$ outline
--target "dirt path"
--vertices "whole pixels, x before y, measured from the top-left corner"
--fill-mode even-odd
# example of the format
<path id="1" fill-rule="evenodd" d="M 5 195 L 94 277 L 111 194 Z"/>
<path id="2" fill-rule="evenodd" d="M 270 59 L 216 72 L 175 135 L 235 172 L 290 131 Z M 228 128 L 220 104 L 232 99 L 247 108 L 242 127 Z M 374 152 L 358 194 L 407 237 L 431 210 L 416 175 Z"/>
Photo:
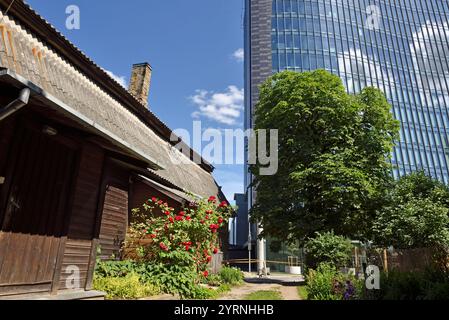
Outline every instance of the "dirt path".
<path id="1" fill-rule="evenodd" d="M 240 286 L 235 287 L 228 293 L 219 298 L 221 300 L 243 300 L 249 294 L 259 291 L 279 291 L 282 295 L 284 300 L 300 300 L 300 298 L 297 291 L 297 287 L 291 286 L 284 286 L 277 284 L 262 284 L 246 283 Z"/>
<path id="2" fill-rule="evenodd" d="M 280 286 L 280 291 L 285 301 L 286 300 L 302 300 L 298 293 L 298 287 L 292 286 Z"/>

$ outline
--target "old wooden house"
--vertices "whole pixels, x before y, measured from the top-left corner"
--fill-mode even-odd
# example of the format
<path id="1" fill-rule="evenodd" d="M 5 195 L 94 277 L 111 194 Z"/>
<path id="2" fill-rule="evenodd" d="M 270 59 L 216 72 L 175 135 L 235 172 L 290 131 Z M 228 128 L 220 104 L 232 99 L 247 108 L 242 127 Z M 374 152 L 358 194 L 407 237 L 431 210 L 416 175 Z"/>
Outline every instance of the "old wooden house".
<path id="1" fill-rule="evenodd" d="M 133 66 L 130 92 L 122 87 L 25 3 L 18 0 L 7 10 L 12 1 L 0 0 L 0 298 L 37 294 L 53 297 L 81 298 L 96 296 L 91 291 L 97 249 L 100 245 L 102 257 L 107 258 L 117 253 L 126 233 L 130 209 L 140 205 L 151 196 L 158 196 L 178 208 L 189 198 L 186 192 L 205 197 L 216 195 L 223 199 L 223 195 L 212 176 L 213 167 L 204 161 L 198 164 L 191 159 L 200 157 L 190 149 L 188 157 L 173 147 L 181 141 L 171 141 L 172 131 L 151 112 L 146 104 L 152 68 L 146 63 Z M 181 164 L 173 158 L 183 159 Z"/>

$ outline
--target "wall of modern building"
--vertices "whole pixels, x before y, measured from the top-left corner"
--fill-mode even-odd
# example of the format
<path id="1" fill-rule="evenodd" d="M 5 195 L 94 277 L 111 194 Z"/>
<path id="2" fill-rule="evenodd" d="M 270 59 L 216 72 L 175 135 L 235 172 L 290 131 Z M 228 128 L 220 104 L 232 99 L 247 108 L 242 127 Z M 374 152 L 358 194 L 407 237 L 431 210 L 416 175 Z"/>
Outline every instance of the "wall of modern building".
<path id="1" fill-rule="evenodd" d="M 396 178 L 421 169 L 443 182 L 449 183 L 449 117 L 449 56 L 449 1 L 442 0 L 246 0 L 245 39 L 246 127 L 252 127 L 254 109 L 258 96 L 257 86 L 271 74 L 284 70 L 303 71 L 325 69 L 339 76 L 343 81 L 349 93 L 355 93 L 368 86 L 373 86 L 382 90 L 391 104 L 394 115 L 401 123 L 400 139 L 392 155 L 393 173 Z M 250 187 L 248 193 L 248 207 L 252 206 L 256 195 Z M 246 186 L 250 185 L 251 175 L 247 173 L 245 180 Z M 270 45 L 265 42 L 268 33 L 271 40 Z M 272 69 L 267 73 L 268 65 Z"/>
<path id="2" fill-rule="evenodd" d="M 445 183 L 449 183 L 448 158 L 448 144 L 449 120 L 448 115 L 449 97 L 448 93 L 449 65 L 446 54 L 449 50 L 449 6 L 447 1 L 437 0 L 390 0 L 384 1 L 352 0 L 316 0 L 312 1 L 296 0 L 272 0 L 271 28 L 272 68 L 273 73 L 284 70 L 304 71 L 318 69 L 325 69 L 341 77 L 349 93 L 358 92 L 366 86 L 375 86 L 383 91 L 392 105 L 395 118 L 401 121 L 401 139 L 393 155 L 393 164 L 397 166 L 393 173 L 397 177 L 422 169 Z"/>

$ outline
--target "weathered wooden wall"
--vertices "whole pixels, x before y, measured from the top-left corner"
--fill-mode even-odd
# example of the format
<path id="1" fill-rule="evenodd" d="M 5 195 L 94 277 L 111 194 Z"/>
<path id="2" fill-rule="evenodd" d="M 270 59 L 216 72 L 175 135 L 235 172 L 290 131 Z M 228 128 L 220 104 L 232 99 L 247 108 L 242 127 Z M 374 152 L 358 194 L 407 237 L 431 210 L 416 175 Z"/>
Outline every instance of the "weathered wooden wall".
<path id="1" fill-rule="evenodd" d="M 104 153 L 101 148 L 91 144 L 85 144 L 82 148 L 78 174 L 76 178 L 72 207 L 72 211 L 61 268 L 61 275 L 59 281 L 59 290 L 71 289 L 67 287 L 67 279 L 72 275 L 71 271 L 71 267 L 76 266 L 80 272 L 80 283 L 82 289 L 90 286 L 89 280 L 91 279 L 92 269 L 94 264 L 92 259 L 95 259 L 96 248 L 93 245 L 94 234 L 99 206 L 101 180 L 103 171 L 104 157 Z"/>
<path id="2" fill-rule="evenodd" d="M 49 136 L 43 133 L 39 122 L 28 119 L 22 119 L 13 134 L 13 139 L 10 143 L 11 149 L 7 151 L 6 180 L 0 199 L 1 214 L 0 220 L 0 294 L 15 294 L 25 292 L 38 292 L 51 290 L 54 282 L 55 271 L 61 240 L 65 231 L 67 221 L 70 215 L 67 208 L 71 193 L 70 189 L 73 173 L 70 169 L 76 162 L 76 146 L 69 140 L 62 136 Z"/>
<path id="3" fill-rule="evenodd" d="M 13 135 L 15 120 L 13 117 L 10 117 L 5 120 L 0 122 L 0 177 L 6 178 L 6 166 L 8 157 L 10 150 L 12 137 Z M 0 183 L 0 192 L 1 194 L 3 184 Z M 0 221 L 1 219 L 1 210 L 0 208 Z"/>
<path id="4" fill-rule="evenodd" d="M 101 252 L 100 256 L 102 260 L 116 259 L 120 258 L 120 251 L 127 232 L 129 216 L 129 186 L 130 174 L 129 170 L 122 168 L 109 160 L 107 163 L 103 180 L 103 187 L 104 193 L 99 242 Z"/>
<path id="5" fill-rule="evenodd" d="M 106 191 L 102 216 L 100 236 L 101 259 L 105 260 L 110 259 L 115 259 L 120 258 L 120 250 L 125 239 L 128 223 L 128 214 L 129 210 L 128 205 L 128 191 L 121 188 L 110 185 L 108 185 Z"/>

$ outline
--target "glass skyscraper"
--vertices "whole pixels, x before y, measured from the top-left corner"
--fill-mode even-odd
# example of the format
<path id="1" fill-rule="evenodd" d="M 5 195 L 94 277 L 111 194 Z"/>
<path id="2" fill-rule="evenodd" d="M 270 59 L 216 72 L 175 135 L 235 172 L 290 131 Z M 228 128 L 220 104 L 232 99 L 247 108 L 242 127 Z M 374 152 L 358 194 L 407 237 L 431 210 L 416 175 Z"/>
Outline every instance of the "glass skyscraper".
<path id="1" fill-rule="evenodd" d="M 449 184 L 449 143 L 448 139 L 449 127 L 449 2 L 445 0 L 246 0 L 245 37 L 246 127 L 252 127 L 254 110 L 258 95 L 257 86 L 272 74 L 284 70 L 305 71 L 317 69 L 325 69 L 337 75 L 343 80 L 348 92 L 355 93 L 367 86 L 375 86 L 384 92 L 392 106 L 394 115 L 401 123 L 401 136 L 392 158 L 395 168 L 393 173 L 396 178 L 422 168 L 429 174 L 443 182 Z M 248 189 L 249 207 L 253 201 L 254 193 Z M 248 173 L 246 180 L 247 187 L 251 178 Z"/>

